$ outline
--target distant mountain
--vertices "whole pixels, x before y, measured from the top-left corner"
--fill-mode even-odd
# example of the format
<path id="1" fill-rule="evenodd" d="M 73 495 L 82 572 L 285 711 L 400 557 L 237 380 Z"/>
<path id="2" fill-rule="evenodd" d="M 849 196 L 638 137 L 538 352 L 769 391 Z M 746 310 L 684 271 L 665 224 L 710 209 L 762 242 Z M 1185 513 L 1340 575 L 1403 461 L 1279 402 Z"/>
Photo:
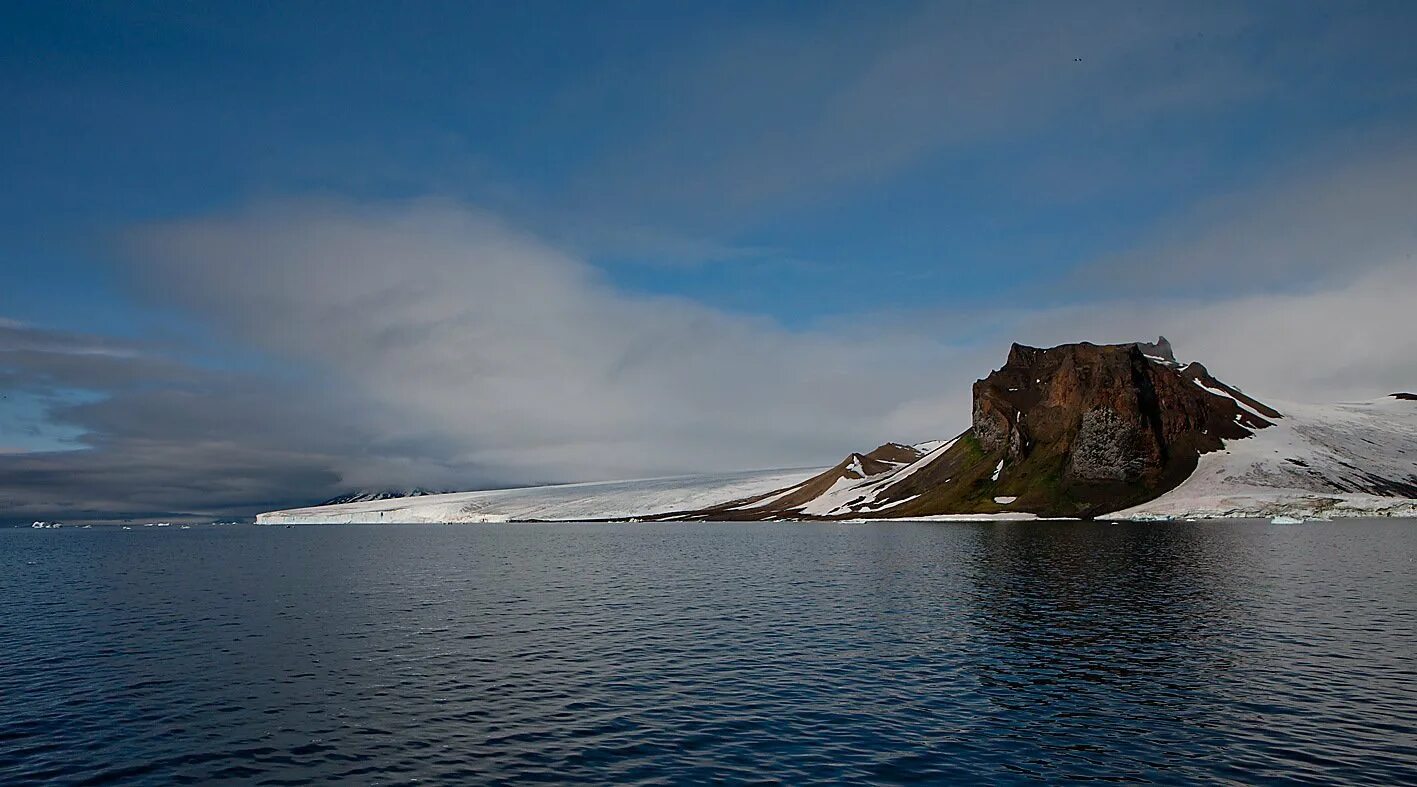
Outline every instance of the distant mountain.
<path id="1" fill-rule="evenodd" d="M 420 488 L 415 488 L 407 490 L 362 490 L 331 498 L 315 505 L 318 506 L 325 506 L 378 501 L 431 495 L 446 494 L 448 490 L 431 490 Z"/>
<path id="2" fill-rule="evenodd" d="M 369 496 L 340 505 L 266 514 L 259 521 L 487 521 L 620 519 L 707 520 L 1096 517 L 1165 518 L 1236 516 L 1417 515 L 1417 400 L 1405 392 L 1370 401 L 1323 406 L 1262 402 L 1217 379 L 1201 363 L 1179 363 L 1164 336 L 1156 342 L 1106 345 L 1077 342 L 1046 349 L 1013 344 L 1003 366 L 973 384 L 972 426 L 954 438 L 915 444 L 886 443 L 866 453 L 853 453 L 831 468 L 446 494 L 409 502 Z"/>

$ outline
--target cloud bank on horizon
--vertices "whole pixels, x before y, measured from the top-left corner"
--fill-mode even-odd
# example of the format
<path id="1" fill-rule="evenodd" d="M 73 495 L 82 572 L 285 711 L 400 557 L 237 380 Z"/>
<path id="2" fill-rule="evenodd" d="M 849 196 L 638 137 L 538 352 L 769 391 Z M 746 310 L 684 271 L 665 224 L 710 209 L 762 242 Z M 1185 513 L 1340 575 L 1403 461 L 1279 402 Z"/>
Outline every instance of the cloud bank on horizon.
<path id="1" fill-rule="evenodd" d="M 144 53 L 79 47 L 94 30 L 69 29 L 68 71 L 22 55 L 16 74 L 28 112 L 4 122 L 5 137 L 78 123 L 89 110 L 118 138 L 145 126 L 127 112 L 179 100 L 189 90 L 223 83 L 232 96 L 192 110 L 199 133 L 187 147 L 136 146 L 133 158 L 168 164 L 214 154 L 207 179 L 150 167 L 146 192 L 123 163 L 93 166 L 86 197 L 54 193 L 89 155 L 82 132 L 17 151 L 56 164 L 30 171 L 13 152 L 0 163 L 35 190 L 4 225 L 15 284 L 0 311 L 0 519 L 242 515 L 371 486 L 460 488 L 830 463 L 849 450 L 953 435 L 967 425 L 969 384 L 1000 363 L 1009 342 L 1127 341 L 1167 334 L 1180 353 L 1263 398 L 1318 401 L 1376 396 L 1417 384 L 1417 80 L 1414 14 L 1399 3 L 1281 15 L 1271 6 L 1123 6 L 1060 16 L 1058 8 L 928 4 L 879 10 L 845 7 L 652 19 L 641 36 L 614 31 L 614 10 L 571 37 L 580 46 L 626 35 L 621 55 L 563 69 L 492 48 L 483 62 L 429 38 L 426 55 L 469 79 L 431 75 L 399 92 L 409 111 L 353 129 L 248 127 L 274 159 L 239 143 L 214 153 L 224 117 L 256 120 L 307 95 L 285 85 L 257 91 L 242 80 L 271 66 L 242 59 L 256 39 L 277 62 L 309 19 L 276 36 L 268 20 L 225 9 L 227 61 L 179 75 L 162 69 L 205 62 L 181 47 L 152 50 L 176 62 L 138 67 Z M 314 39 L 296 71 L 348 117 L 361 117 L 390 85 L 365 70 L 335 77 L 345 51 L 336 31 Z M 424 72 L 395 45 L 440 19 L 352 20 L 389 78 Z M 164 8 L 155 34 L 189 44 L 211 34 L 209 25 Z M 525 70 L 512 84 L 478 79 L 516 64 Z M 126 83 L 93 72 L 105 56 Z M 53 241 L 60 231 L 85 239 L 78 247 Z"/>

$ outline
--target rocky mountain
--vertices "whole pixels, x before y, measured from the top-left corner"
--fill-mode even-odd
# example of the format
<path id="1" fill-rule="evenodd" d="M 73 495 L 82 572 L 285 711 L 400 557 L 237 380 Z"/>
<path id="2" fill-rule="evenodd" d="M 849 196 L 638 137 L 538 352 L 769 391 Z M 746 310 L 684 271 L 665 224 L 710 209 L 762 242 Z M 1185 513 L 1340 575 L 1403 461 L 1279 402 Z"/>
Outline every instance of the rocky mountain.
<path id="1" fill-rule="evenodd" d="M 1213 377 L 1201 363 L 1180 364 L 1164 336 L 1155 343 L 1104 345 L 1074 343 L 1046 349 L 1013 344 L 1004 365 L 973 385 L 972 428 L 927 452 L 898 446 L 890 456 L 895 462 L 865 462 L 894 443 L 866 455 L 854 454 L 830 470 L 790 488 L 677 516 L 710 519 L 742 519 L 977 516 L 1093 517 L 1138 506 L 1166 495 L 1195 473 L 1202 458 L 1273 427 L 1286 417 L 1278 410 Z M 1417 470 L 1399 466 L 1343 480 L 1344 468 L 1295 481 L 1319 491 L 1417 497 Z"/>
<path id="2" fill-rule="evenodd" d="M 713 476 L 594 483 L 430 495 L 415 500 L 374 496 L 323 506 L 260 515 L 261 522 L 522 521 L 619 519 L 714 520 L 936 518 L 1129 517 L 1417 515 L 1417 397 L 1403 392 L 1371 401 L 1329 405 L 1265 403 L 1216 378 L 1200 363 L 1179 363 L 1164 336 L 1156 342 L 1107 345 L 1079 343 L 1047 348 L 1012 345 L 1002 366 L 974 384 L 970 428 L 954 438 L 915 444 L 887 443 L 823 469 L 762 471 Z"/>

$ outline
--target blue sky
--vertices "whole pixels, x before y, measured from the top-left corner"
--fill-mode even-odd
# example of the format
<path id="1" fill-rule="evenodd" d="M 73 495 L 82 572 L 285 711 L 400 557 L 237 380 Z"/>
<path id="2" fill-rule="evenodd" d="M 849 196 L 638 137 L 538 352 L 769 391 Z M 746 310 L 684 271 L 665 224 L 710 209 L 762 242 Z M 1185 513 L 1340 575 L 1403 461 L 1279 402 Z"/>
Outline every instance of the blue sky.
<path id="1" fill-rule="evenodd" d="M 1011 340 L 1123 340 L 1170 329 L 1182 350 L 1225 360 L 1239 328 L 1289 298 L 1339 298 L 1346 314 L 1373 314 L 1372 294 L 1405 286 L 1414 225 L 1409 184 L 1417 126 L 1417 8 L 1410 3 L 362 3 L 54 3 L 9 3 L 0 8 L 0 175 L 0 313 L 17 339 L 49 348 L 121 344 L 125 358 L 156 359 L 183 372 L 143 382 L 12 360 L 6 368 L 14 397 L 0 401 L 0 446 L 57 461 L 54 449 L 77 446 L 87 462 L 127 440 L 153 445 L 152 424 L 95 412 L 132 399 L 278 383 L 306 397 L 346 391 L 362 468 L 401 467 L 363 474 L 308 456 L 301 467 L 344 483 L 499 483 L 830 459 L 881 430 L 947 429 L 947 410 Z M 750 392 L 727 386 L 685 412 L 656 399 L 630 409 L 665 413 L 664 421 L 607 416 L 635 396 L 618 376 L 651 336 L 679 332 L 676 312 L 721 337 L 744 331 L 743 347 L 687 339 L 646 375 L 735 376 L 728 358 L 779 343 L 790 359 L 825 353 L 847 378 L 883 374 L 923 388 L 870 400 L 852 428 L 820 429 L 848 417 L 836 402 L 748 450 L 690 451 L 695 440 L 763 431 L 726 403 L 757 402 L 763 420 L 805 395 L 785 380 Z M 504 358 L 465 379 L 442 380 L 426 370 L 480 362 L 457 355 L 469 337 L 514 342 L 469 312 L 393 311 L 391 298 L 440 298 L 383 276 L 406 256 L 409 274 L 497 298 L 566 323 L 514 357 L 561 356 L 599 322 L 604 360 L 545 381 Z M 489 408 L 461 423 L 455 410 L 375 384 L 381 347 L 322 335 L 297 302 L 272 307 L 294 286 L 309 288 L 313 308 L 369 309 L 365 323 L 422 336 L 431 366 L 397 371 Z M 1322 375 L 1236 356 L 1234 376 L 1310 399 L 1402 382 L 1413 367 L 1350 348 L 1395 331 L 1392 314 L 1346 327 L 1343 371 Z M 558 446 L 529 409 L 524 429 L 488 430 L 523 390 L 486 383 L 501 373 L 532 388 L 605 386 L 603 405 L 572 420 L 601 426 Z M 381 264 L 310 264 L 353 236 L 387 252 Z M 1318 335 L 1263 337 L 1283 359 L 1311 354 Z M 280 456 L 353 450 L 300 436 Z M 762 370 L 811 378 L 780 359 L 761 358 Z M 1211 334 L 1186 319 L 1203 308 L 1217 311 Z M 497 458 L 529 442 L 543 447 L 507 466 Z M 252 487 L 253 496 L 299 498 L 299 489 Z M 399 428 L 370 427 L 375 411 Z M 447 236 L 411 238 L 408 226 Z"/>

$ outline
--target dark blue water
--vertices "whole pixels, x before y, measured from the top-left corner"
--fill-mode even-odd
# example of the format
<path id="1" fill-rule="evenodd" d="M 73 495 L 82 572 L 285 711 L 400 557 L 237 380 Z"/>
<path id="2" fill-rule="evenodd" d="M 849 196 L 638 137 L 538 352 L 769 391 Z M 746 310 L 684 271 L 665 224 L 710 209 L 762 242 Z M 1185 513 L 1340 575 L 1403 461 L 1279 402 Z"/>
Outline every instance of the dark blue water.
<path id="1" fill-rule="evenodd" d="M 1109 779 L 1131 782 L 1398 783 L 1417 778 L 1417 522 L 1358 521 L 1285 527 L 1253 522 L 1209 524 L 588 524 L 174 528 L 0 531 L 0 783 L 433 783 L 1007 782 Z"/>

